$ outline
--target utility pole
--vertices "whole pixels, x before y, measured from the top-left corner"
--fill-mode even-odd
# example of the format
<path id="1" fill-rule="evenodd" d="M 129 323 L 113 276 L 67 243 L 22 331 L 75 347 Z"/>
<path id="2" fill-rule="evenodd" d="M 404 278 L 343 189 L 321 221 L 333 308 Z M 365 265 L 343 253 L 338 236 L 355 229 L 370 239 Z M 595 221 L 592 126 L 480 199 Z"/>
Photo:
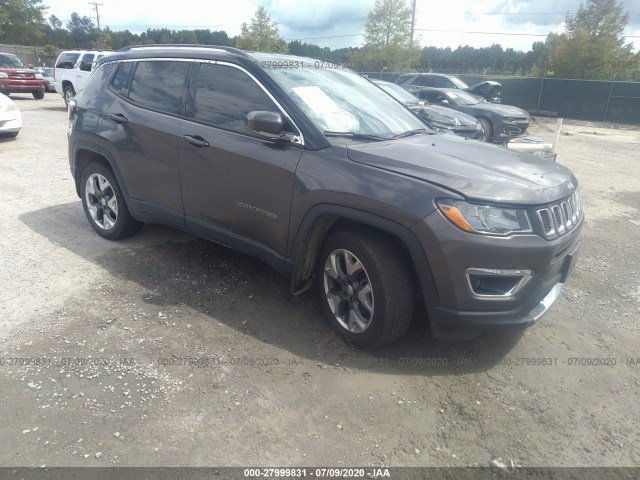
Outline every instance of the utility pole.
<path id="1" fill-rule="evenodd" d="M 409 68 L 411 68 L 411 62 L 413 51 L 412 52 L 413 44 L 414 30 L 415 24 L 416 2 L 416 0 L 413 0 L 412 5 L 412 11 L 411 30 L 410 34 L 409 51 Z"/>
<path id="2" fill-rule="evenodd" d="M 89 5 L 93 5 L 96 13 L 98 31 L 100 31 L 100 20 L 99 11 L 98 7 L 104 5 L 101 3 L 93 2 L 89 2 Z"/>

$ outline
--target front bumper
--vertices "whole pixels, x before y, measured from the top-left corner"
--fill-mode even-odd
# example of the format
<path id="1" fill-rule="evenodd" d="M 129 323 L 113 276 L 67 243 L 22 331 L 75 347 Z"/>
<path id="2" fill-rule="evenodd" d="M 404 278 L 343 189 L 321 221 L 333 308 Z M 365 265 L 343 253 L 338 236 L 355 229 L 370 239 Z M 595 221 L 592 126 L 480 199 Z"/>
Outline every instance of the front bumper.
<path id="1" fill-rule="evenodd" d="M 34 91 L 43 90 L 45 87 L 44 80 L 30 79 L 19 79 L 9 77 L 11 78 L 4 78 L 0 79 L 0 90 L 15 93 L 22 93 L 20 92 L 30 93 Z"/>
<path id="2" fill-rule="evenodd" d="M 427 255 L 436 291 L 426 303 L 433 337 L 444 340 L 463 340 L 473 338 L 484 330 L 526 328 L 540 319 L 549 309 L 561 294 L 563 287 L 575 264 L 580 245 L 580 235 L 584 217 L 580 217 L 580 223 L 564 236 L 554 240 L 546 240 L 540 236 L 533 234 L 499 237 L 467 233 L 458 229 L 436 211 L 412 228 Z M 480 295 L 472 290 L 467 273 L 472 268 L 500 270 L 530 271 L 530 277 L 525 285 L 508 295 Z"/>
<path id="3" fill-rule="evenodd" d="M 502 142 L 506 140 L 524 135 L 527 131 L 530 124 L 529 120 L 523 121 L 513 122 L 509 121 L 501 122 L 496 124 L 494 134 L 491 141 L 497 141 Z"/>

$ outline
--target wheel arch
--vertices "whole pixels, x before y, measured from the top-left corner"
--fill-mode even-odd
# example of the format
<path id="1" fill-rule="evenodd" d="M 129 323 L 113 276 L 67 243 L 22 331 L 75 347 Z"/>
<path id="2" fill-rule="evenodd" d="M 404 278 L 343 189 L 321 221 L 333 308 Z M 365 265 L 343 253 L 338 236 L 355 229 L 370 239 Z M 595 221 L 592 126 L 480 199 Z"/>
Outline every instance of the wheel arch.
<path id="1" fill-rule="evenodd" d="M 334 232 L 339 230 L 360 229 L 373 229 L 396 240 L 399 247 L 406 256 L 411 273 L 419 281 L 419 295 L 426 302 L 431 303 L 437 301 L 437 295 L 431 269 L 429 265 L 427 256 L 415 234 L 407 227 L 380 216 L 359 210 L 341 206 L 325 204 L 313 207 L 307 214 L 301 224 L 291 248 L 291 258 L 293 262 L 291 280 L 291 290 L 293 294 L 299 294 L 311 287 L 318 255 L 325 239 Z"/>
<path id="2" fill-rule="evenodd" d="M 115 160 L 109 151 L 93 143 L 85 141 L 76 141 L 73 146 L 71 162 L 71 167 L 75 183 L 76 192 L 80 198 L 80 183 L 83 170 L 90 164 L 95 162 L 100 163 L 111 169 L 115 176 L 119 186 L 126 200 L 129 200 L 128 192 L 121 176 Z"/>

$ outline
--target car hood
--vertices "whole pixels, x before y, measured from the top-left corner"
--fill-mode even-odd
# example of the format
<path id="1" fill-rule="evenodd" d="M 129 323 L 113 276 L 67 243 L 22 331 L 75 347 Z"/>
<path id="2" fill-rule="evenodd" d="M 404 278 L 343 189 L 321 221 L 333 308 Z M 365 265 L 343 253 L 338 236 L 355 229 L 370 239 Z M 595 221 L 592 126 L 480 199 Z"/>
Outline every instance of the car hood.
<path id="1" fill-rule="evenodd" d="M 472 116 L 462 112 L 456 111 L 446 107 L 435 105 L 426 105 L 418 108 L 423 110 L 428 113 L 431 112 L 448 117 L 454 118 L 458 119 L 461 125 L 477 125 L 478 121 Z"/>
<path id="2" fill-rule="evenodd" d="M 450 135 L 416 135 L 408 138 L 372 143 L 352 144 L 347 147 L 348 157 L 353 161 L 427 181 L 454 191 L 467 198 L 483 201 L 529 205 L 539 205 L 549 203 L 568 196 L 578 187 L 577 179 L 568 169 L 558 164 L 532 155 L 515 152 L 502 147 L 482 143 Z"/>
<path id="3" fill-rule="evenodd" d="M 492 103 L 480 103 L 469 106 L 477 109 L 490 111 L 502 116 L 511 117 L 529 117 L 529 113 L 517 107 L 508 105 Z"/>

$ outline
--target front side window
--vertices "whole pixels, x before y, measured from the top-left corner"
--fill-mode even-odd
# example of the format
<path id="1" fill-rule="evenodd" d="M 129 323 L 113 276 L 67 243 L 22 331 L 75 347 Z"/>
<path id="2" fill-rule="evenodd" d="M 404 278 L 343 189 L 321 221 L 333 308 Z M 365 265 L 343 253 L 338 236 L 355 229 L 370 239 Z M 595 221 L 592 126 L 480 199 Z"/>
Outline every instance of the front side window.
<path id="1" fill-rule="evenodd" d="M 173 114 L 182 114 L 182 99 L 186 86 L 188 73 L 191 64 L 187 62 L 175 61 L 142 61 L 137 64 L 128 97 L 132 101 L 140 105 Z"/>
<path id="2" fill-rule="evenodd" d="M 257 83 L 244 72 L 234 67 L 216 64 L 201 64 L 196 85 L 193 118 L 199 121 L 224 128 L 243 132 L 252 133 L 246 124 L 247 114 L 252 111 L 268 111 L 279 112 L 277 106 Z"/>

